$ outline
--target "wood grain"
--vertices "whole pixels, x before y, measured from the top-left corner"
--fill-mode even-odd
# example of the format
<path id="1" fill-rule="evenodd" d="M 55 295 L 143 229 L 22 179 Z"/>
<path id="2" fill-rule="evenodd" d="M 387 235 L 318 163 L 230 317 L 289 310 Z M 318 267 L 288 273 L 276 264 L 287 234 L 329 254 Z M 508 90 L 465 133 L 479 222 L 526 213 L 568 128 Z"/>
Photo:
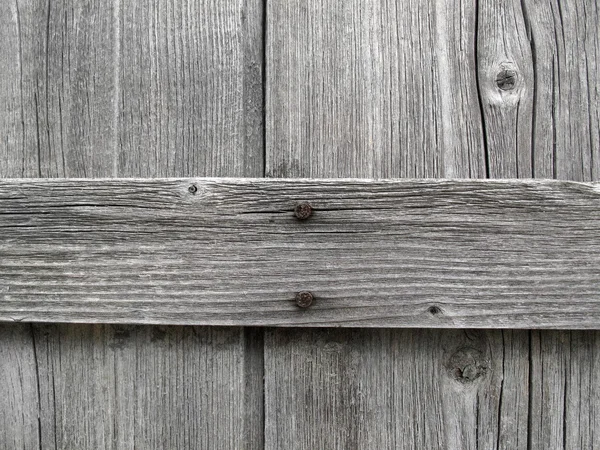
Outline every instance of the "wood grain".
<path id="1" fill-rule="evenodd" d="M 527 76 L 520 75 L 523 84 L 510 92 L 519 108 L 519 122 L 508 118 L 499 122 L 486 122 L 487 137 L 492 140 L 502 141 L 530 132 L 532 153 L 531 166 L 520 164 L 518 176 L 567 179 L 583 181 L 598 180 L 600 155 L 597 136 L 600 129 L 597 101 L 599 73 L 597 51 L 600 44 L 599 21 L 597 6 L 594 2 L 580 1 L 567 3 L 525 0 L 522 4 L 505 8 L 503 3 L 495 6 L 500 11 L 510 11 L 513 33 L 497 35 L 502 48 L 512 48 L 514 53 L 499 53 L 504 59 L 521 61 L 531 53 L 531 64 L 526 61 Z M 597 332 L 551 331 L 541 332 L 534 331 L 530 333 L 529 354 L 529 379 L 528 442 L 529 448 L 595 448 L 599 446 L 598 398 L 596 368 L 600 363 Z M 516 158 L 514 146 L 500 147 L 498 157 L 489 159 L 490 173 L 505 178 L 518 175 L 513 166 L 502 167 L 502 161 L 512 161 Z M 531 94 L 534 100 L 533 108 L 522 108 L 524 100 L 528 106 Z M 503 23 L 493 13 L 488 19 L 493 23 Z M 504 102 L 498 105 L 505 111 L 509 110 Z M 524 39 L 523 22 L 529 39 Z M 530 120 L 534 127 L 529 130 Z M 520 148 L 527 148 L 526 142 Z"/>
<path id="2" fill-rule="evenodd" d="M 249 325 L 309 325 L 467 327 L 597 328 L 600 324 L 598 301 L 600 248 L 598 241 L 600 189 L 596 184 L 544 181 L 412 181 L 209 179 L 0 181 L 0 246 L 2 250 L 0 315 L 4 320 Z M 296 291 L 310 290 L 318 300 L 308 311 L 299 311 L 293 300 Z M 313 206 L 313 218 L 299 222 L 292 213 L 296 204 L 304 199 Z"/>
<path id="3" fill-rule="evenodd" d="M 477 69 L 483 125 L 486 132 L 485 139 L 487 152 L 488 176 L 495 178 L 527 178 L 532 171 L 533 150 L 532 141 L 534 81 L 531 49 L 526 30 L 522 6 L 520 0 L 512 0 L 501 2 L 493 0 L 479 0 L 478 5 L 477 30 Z"/>
<path id="4" fill-rule="evenodd" d="M 267 2 L 267 94 L 266 143 L 267 147 L 266 174 L 273 177 L 476 177 L 485 176 L 485 160 L 475 72 L 463 69 L 474 65 L 475 5 L 462 4 L 460 8 L 431 0 L 416 2 L 355 0 L 342 2 L 325 0 Z"/>
<path id="5" fill-rule="evenodd" d="M 600 92 L 598 88 L 600 73 L 600 12 L 597 1 L 580 1 L 568 2 L 524 0 L 523 5 L 533 58 L 533 67 L 536 84 L 535 95 L 534 126 L 532 140 L 535 146 L 534 163 L 534 176 L 539 177 L 585 181 L 600 179 Z"/>
<path id="6" fill-rule="evenodd" d="M 263 102 L 262 98 L 263 12 L 262 1 L 228 2 L 182 2 L 170 4 L 156 1 L 66 2 L 62 0 L 19 0 L 0 4 L 0 177 L 263 176 Z M 225 448 L 254 449 L 263 447 L 263 346 L 262 331 L 238 328 L 158 327 L 4 324 L 0 328 L 0 375 L 9 382 L 0 384 L 0 449 L 42 449 Z"/>
<path id="7" fill-rule="evenodd" d="M 0 386 L 1 402 L 3 409 L 0 413 L 0 442 L 3 448 L 10 449 L 38 449 L 40 444 L 38 411 L 40 410 L 40 401 L 36 387 L 38 376 L 36 349 L 29 324 L 1 324 L 0 329 L 0 375 L 2 382 Z"/>
<path id="8" fill-rule="evenodd" d="M 263 176 L 264 127 L 263 122 L 263 5 L 261 0 L 223 1 L 170 3 L 153 0 L 126 1 L 118 0 L 121 6 L 118 21 L 120 39 L 118 66 L 114 68 L 119 89 L 117 112 L 117 174 L 124 176 L 158 177 L 163 176 Z"/>
<path id="9" fill-rule="evenodd" d="M 42 448 L 220 448 L 243 448 L 244 442 L 259 443 L 263 440 L 255 424 L 262 407 L 247 396 L 256 386 L 244 386 L 244 380 L 249 383 L 262 382 L 262 370 L 256 378 L 252 358 L 262 354 L 262 336 L 251 330 L 239 328 L 232 329 L 187 327 L 152 327 L 95 325 L 36 325 L 35 334 L 40 378 L 41 426 Z M 75 408 L 88 414 L 73 414 Z"/>
<path id="10" fill-rule="evenodd" d="M 481 1 L 444 6 L 439 2 L 390 2 L 383 6 L 367 1 L 348 4 L 269 2 L 267 54 L 267 120 L 267 174 L 273 176 L 362 177 L 413 176 L 504 177 L 551 177 L 580 180 L 598 180 L 598 136 L 597 89 L 589 88 L 598 84 L 598 6 L 585 0 L 568 3 L 528 0 L 520 3 Z M 401 331 L 403 359 L 393 360 L 393 346 L 385 341 L 367 349 L 348 337 L 348 331 L 315 331 L 301 338 L 288 338 L 294 331 L 280 329 L 267 335 L 266 371 L 274 375 L 266 378 L 267 448 L 300 447 L 319 438 L 338 448 L 591 448 L 598 433 L 593 368 L 597 366 L 595 332 L 579 332 L 577 345 L 571 347 L 574 368 L 564 372 L 564 346 L 552 351 L 555 332 L 488 331 L 487 339 L 470 333 L 470 346 L 477 348 L 487 345 L 494 372 L 473 390 L 459 390 L 439 377 L 437 341 L 457 350 L 462 344 L 459 338 L 433 330 L 414 347 L 408 345 L 421 331 Z M 366 394 L 359 404 L 377 403 L 376 413 L 369 415 L 355 409 L 332 409 L 351 396 L 352 389 Z M 356 386 L 387 386 L 392 379 L 394 384 L 389 390 L 413 408 L 398 409 L 373 389 L 360 391 Z M 302 425 L 273 418 L 282 408 L 306 419 Z M 413 378 L 389 377 L 388 362 L 391 366 L 412 367 Z M 345 370 L 362 360 L 370 361 L 371 354 L 377 355 L 373 370 Z M 516 81 L 496 76 L 504 69 L 513 70 Z M 344 343 L 339 347 L 323 345 L 323 340 Z M 308 369 L 306 373 L 291 371 L 295 367 Z M 290 388 L 280 389 L 278 384 L 288 382 Z M 313 385 L 314 394 L 302 395 Z M 314 414 L 302 416 L 307 407 Z M 424 103 L 425 113 L 417 113 Z"/>
<path id="11" fill-rule="evenodd" d="M 517 433 L 513 420 L 521 409 L 519 404 L 527 401 L 526 395 L 515 403 L 509 400 L 520 397 L 519 383 L 526 380 L 520 373 L 510 373 L 495 353 L 505 345 L 508 350 L 505 356 L 522 369 L 527 367 L 527 340 L 525 331 L 506 331 L 505 341 L 498 331 L 429 330 L 345 330 L 326 329 L 322 330 L 272 330 L 267 333 L 265 352 L 267 380 L 267 448 L 283 448 L 291 442 L 293 448 L 399 448 L 496 448 L 498 440 L 510 448 L 527 448 L 526 427 L 520 427 Z M 502 410 L 498 409 L 499 400 L 503 395 L 502 388 L 506 389 L 510 397 Z M 312 349 L 311 357 L 307 357 L 308 349 Z"/>

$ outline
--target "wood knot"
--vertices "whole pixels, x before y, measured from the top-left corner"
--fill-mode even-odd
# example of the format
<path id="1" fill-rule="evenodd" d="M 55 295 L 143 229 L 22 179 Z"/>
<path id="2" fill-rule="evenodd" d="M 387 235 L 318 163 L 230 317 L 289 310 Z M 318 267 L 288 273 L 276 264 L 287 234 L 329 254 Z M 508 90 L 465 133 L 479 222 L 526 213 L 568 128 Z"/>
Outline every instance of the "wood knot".
<path id="1" fill-rule="evenodd" d="M 434 315 L 434 316 L 439 314 L 443 311 L 437 306 L 430 306 L 427 311 L 432 315 Z"/>
<path id="2" fill-rule="evenodd" d="M 514 89 L 517 81 L 517 72 L 514 70 L 505 68 L 500 71 L 496 76 L 496 83 L 499 89 L 506 91 Z"/>
<path id="3" fill-rule="evenodd" d="M 482 352 L 476 349 L 469 347 L 465 347 L 457 350 L 449 359 L 446 365 L 447 370 L 452 378 L 462 384 L 468 384 L 473 382 L 487 373 L 487 363 Z"/>

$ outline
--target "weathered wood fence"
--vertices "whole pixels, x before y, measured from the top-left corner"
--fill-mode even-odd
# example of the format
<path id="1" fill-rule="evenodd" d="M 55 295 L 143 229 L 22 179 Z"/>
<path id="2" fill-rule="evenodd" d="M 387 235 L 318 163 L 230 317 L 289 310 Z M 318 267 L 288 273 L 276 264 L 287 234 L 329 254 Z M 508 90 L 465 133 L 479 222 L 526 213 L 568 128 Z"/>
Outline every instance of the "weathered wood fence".
<path id="1" fill-rule="evenodd" d="M 600 354 L 599 233 L 600 123 L 600 7 L 595 0 L 350 1 L 312 0 L 168 1 L 15 0 L 0 3 L 0 178 L 0 218 L 0 393 L 0 449 L 368 449 L 600 449 Z M 300 201 L 312 202 L 316 214 L 304 223 L 293 218 L 293 207 Z M 294 305 L 294 292 L 306 289 L 315 294 L 315 303 L 305 311 Z M 333 178 L 443 178 L 463 181 L 358 181 Z M 256 180 L 266 178 L 306 178 L 303 181 Z M 472 181 L 468 179 L 508 178 L 512 181 Z M 557 179 L 562 181 L 522 181 L 517 178 Z M 33 180 L 29 178 L 78 178 L 74 180 Z M 209 180 L 189 177 L 236 177 Z"/>

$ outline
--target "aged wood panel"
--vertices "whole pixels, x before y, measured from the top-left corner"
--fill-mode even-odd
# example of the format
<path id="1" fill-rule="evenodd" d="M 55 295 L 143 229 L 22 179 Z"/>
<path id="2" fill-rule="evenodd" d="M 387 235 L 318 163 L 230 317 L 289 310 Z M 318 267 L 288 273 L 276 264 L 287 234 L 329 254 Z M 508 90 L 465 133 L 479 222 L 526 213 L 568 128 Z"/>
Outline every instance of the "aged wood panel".
<path id="1" fill-rule="evenodd" d="M 484 138 L 483 108 L 477 77 L 477 3 L 409 2 L 373 2 L 331 3 L 269 2 L 267 28 L 267 175 L 282 177 L 312 176 L 317 177 L 383 177 L 388 176 L 485 177 L 488 163 Z M 458 333 L 438 330 L 399 330 L 386 332 L 387 339 L 379 339 L 380 330 L 364 333 L 375 345 L 349 340 L 349 331 L 305 331 L 300 339 L 294 339 L 295 331 L 277 330 L 267 335 L 265 344 L 266 448 L 307 448 L 307 442 L 326 441 L 333 448 L 527 448 L 528 333 L 495 331 Z M 453 373 L 466 373 L 467 380 L 450 376 L 446 367 L 454 367 Z M 305 420 L 287 423 L 280 411 Z M 485 372 L 482 376 L 473 361 L 484 361 Z M 363 155 L 371 153 L 378 166 Z M 364 73 L 379 75 L 365 80 Z"/>
<path id="2" fill-rule="evenodd" d="M 467 68 L 474 66 L 475 4 L 462 3 L 458 9 L 454 4 L 425 0 L 416 2 L 355 0 L 342 2 L 326 0 L 278 1 L 267 3 L 267 148 L 266 175 L 276 177 L 485 177 L 482 129 L 476 85 L 476 72 Z"/>
<path id="3" fill-rule="evenodd" d="M 600 67 L 600 22 L 598 2 L 580 0 L 571 2 L 524 0 L 523 4 L 533 58 L 533 66 L 536 83 L 535 90 L 534 128 L 532 136 L 535 149 L 533 174 L 537 177 L 566 179 L 584 181 L 600 179 L 600 91 L 599 87 Z"/>
<path id="4" fill-rule="evenodd" d="M 263 0 L 162 2 L 155 0 L 118 1 L 122 4 L 119 19 L 120 54 L 117 80 L 119 88 L 118 129 L 118 173 L 127 176 L 155 177 L 160 176 L 264 176 L 263 146 L 264 138 L 263 113 Z"/>
<path id="5" fill-rule="evenodd" d="M 0 177 L 206 176 L 263 176 L 262 75 L 262 2 L 126 2 L 115 0 L 110 2 L 19 0 L 0 5 Z M 8 383 L 0 383 L 0 447 L 8 449 L 187 448 L 261 448 L 263 440 L 262 363 L 262 331 L 238 328 L 205 328 L 2 324 L 0 328 L 0 373 Z"/>
<path id="6" fill-rule="evenodd" d="M 262 367 L 262 362 L 251 359 L 262 354 L 262 332 L 246 329 L 225 330 L 220 328 L 87 325 L 41 325 L 35 327 L 38 371 L 40 375 L 41 427 L 42 448 L 238 448 L 262 446 L 261 408 L 262 396 L 257 399 L 248 397 L 262 382 L 262 370 L 258 373 L 255 367 Z M 73 411 L 85 412 L 81 417 Z"/>
<path id="7" fill-rule="evenodd" d="M 582 0 L 568 3 L 551 1 L 525 0 L 522 4 L 508 7 L 496 3 L 497 11 L 488 16 L 479 16 L 493 24 L 512 23 L 512 33 L 496 34 L 498 58 L 517 62 L 514 87 L 509 84 L 498 90 L 496 108 L 507 116 L 502 120 L 485 122 L 489 149 L 493 147 L 492 142 L 504 142 L 514 135 L 516 140 L 526 132 L 530 133 L 532 153 L 531 165 L 519 163 L 518 169 L 504 162 L 515 160 L 515 154 L 522 155 L 521 150 L 528 147 L 526 141 L 516 149 L 509 144 L 500 148 L 496 158 L 489 158 L 490 174 L 500 177 L 542 177 L 589 181 L 598 179 L 600 117 L 598 113 L 598 50 L 600 39 L 597 3 Z M 599 418 L 600 398 L 597 387 L 599 383 L 597 367 L 600 363 L 598 332 L 550 331 L 531 331 L 530 336 L 528 448 L 597 448 L 600 444 L 600 425 Z M 498 20 L 498 10 L 511 16 L 510 21 Z M 530 54 L 533 63 L 519 63 Z M 524 42 L 523 22 L 530 42 Z M 534 99 L 533 109 L 528 107 L 532 94 Z M 509 117 L 521 117 L 517 122 Z M 529 130 L 530 120 L 534 128 Z M 487 90 L 488 97 L 494 93 Z"/>
<path id="8" fill-rule="evenodd" d="M 600 324 L 599 292 L 600 284 L 600 184 L 557 181 L 437 181 L 304 180 L 218 179 L 127 179 L 0 181 L 0 248 L 4 256 L 0 264 L 0 316 L 3 320 L 248 325 L 310 325 L 464 327 L 550 327 L 597 328 Z M 316 296 L 315 304 L 306 311 L 299 311 L 293 296 L 306 289 Z M 294 216 L 294 207 L 305 199 L 313 206 L 313 215 L 303 222 Z"/>
<path id="9" fill-rule="evenodd" d="M 268 448 L 365 448 L 495 448 L 500 441 L 506 448 L 527 448 L 526 427 L 519 427 L 512 421 L 526 423 L 527 397 L 521 398 L 518 383 L 527 382 L 527 332 L 523 331 L 403 330 L 271 330 L 266 335 L 267 413 L 266 441 Z M 514 363 L 504 367 L 503 357 Z M 510 373 L 511 366 L 518 370 Z M 501 357 L 494 355 L 499 349 Z"/>
<path id="10" fill-rule="evenodd" d="M 38 449 L 40 444 L 38 413 L 40 406 L 40 401 L 36 387 L 38 371 L 37 366 L 36 348 L 33 341 L 30 324 L 3 324 L 0 328 L 0 390 L 2 409 L 0 413 L 0 444 L 7 449 Z"/>
<path id="11" fill-rule="evenodd" d="M 533 151 L 532 146 L 532 116 L 534 89 L 531 49 L 527 35 L 521 0 L 500 1 L 492 0 L 478 0 L 477 33 L 477 70 L 481 104 L 483 113 L 482 120 L 484 124 L 488 166 L 488 176 L 495 178 L 506 178 L 529 177 L 532 172 Z"/>
<path id="12" fill-rule="evenodd" d="M 461 75 L 437 79 L 440 84 L 449 78 L 453 88 L 472 74 L 477 75 L 482 117 L 472 116 L 473 127 L 486 129 L 485 140 L 487 171 L 493 177 L 553 177 L 589 180 L 598 178 L 598 89 L 598 27 L 597 4 L 582 0 L 565 5 L 550 1 L 486 2 L 455 6 L 442 22 L 428 2 L 405 2 L 405 20 L 412 15 L 434 22 L 440 41 L 433 71 L 442 66 L 442 72 Z M 365 71 L 415 74 L 403 86 L 430 75 L 421 64 L 429 59 L 426 50 L 417 62 L 402 65 L 380 64 L 381 43 L 394 29 L 395 21 L 383 21 L 383 26 L 364 20 L 381 13 L 374 2 L 361 2 L 354 15 L 343 11 L 345 6 L 308 3 L 317 13 L 310 17 L 301 5 L 273 1 L 268 13 L 279 20 L 269 23 L 268 66 L 277 69 L 268 72 L 267 173 L 274 176 L 349 176 L 351 169 L 359 176 L 409 175 L 428 172 L 430 167 L 413 169 L 396 162 L 409 160 L 431 162 L 430 148 L 396 146 L 390 169 L 384 166 L 379 174 L 362 155 L 380 147 L 392 133 L 369 125 L 375 121 L 395 127 L 393 99 L 398 90 L 389 89 L 390 82 L 368 83 L 360 73 Z M 446 443 L 449 448 L 472 448 L 485 442 L 487 448 L 548 448 L 591 448 L 597 429 L 594 368 L 598 363 L 594 351 L 596 333 L 578 333 L 578 344 L 571 347 L 574 368 L 564 371 L 564 347 L 551 351 L 556 334 L 543 332 L 536 333 L 543 346 L 523 332 L 508 339 L 510 332 L 495 333 L 504 343 L 492 350 L 492 360 L 499 362 L 503 373 L 479 392 L 489 398 L 498 397 L 496 417 L 481 417 L 482 408 L 476 402 L 465 415 L 448 406 L 468 398 L 449 389 L 441 389 L 441 407 L 460 422 L 454 427 L 427 419 L 411 421 L 420 430 L 426 424 L 431 442 L 438 435 L 459 437 Z M 299 378 L 286 375 L 290 364 L 278 364 L 292 354 L 299 365 L 311 367 L 306 383 L 316 383 L 322 376 L 331 381 L 319 384 L 318 396 L 327 397 L 334 405 L 360 379 L 352 375 L 341 385 L 341 370 L 321 371 L 311 364 L 326 354 L 308 338 L 297 341 L 284 339 L 289 331 L 279 330 L 268 336 L 266 362 L 273 376 L 267 378 L 267 411 L 275 411 L 294 394 L 296 415 L 306 406 L 301 389 L 275 392 L 279 380 Z M 361 421 L 370 420 L 351 411 L 334 418 L 324 401 L 313 404 L 316 419 L 305 425 L 329 442 L 365 445 L 364 438 L 351 431 L 349 437 L 339 430 L 362 429 Z M 272 447 L 310 436 L 305 430 L 269 422 L 267 442 Z M 470 92 L 468 82 L 455 102 L 428 103 L 438 109 L 446 126 L 462 114 L 450 115 L 465 102 L 464 92 Z M 429 124 L 419 123 L 420 115 L 398 114 L 398 122 L 410 128 L 416 122 L 414 134 L 431 143 Z M 459 172 L 448 170 L 448 161 L 461 156 L 443 151 L 446 171 L 437 170 L 436 176 L 481 176 L 466 172 L 466 163 L 456 163 Z M 456 19 L 459 11 L 476 40 L 459 45 L 447 30 L 462 30 L 465 24 Z M 453 70 L 454 58 L 444 58 L 444 51 L 458 48 L 467 53 L 475 49 L 476 61 L 467 58 Z M 389 48 L 418 47 L 430 37 L 420 29 L 407 44 L 403 39 Z M 416 381 L 407 395 L 433 394 L 436 390 Z M 398 97 L 409 106 L 419 102 L 420 93 L 408 90 Z M 385 402 L 377 419 L 386 420 L 393 408 Z M 416 369 L 427 379 L 432 370 L 424 365 Z M 438 142 L 447 135 L 448 125 L 437 132 Z M 346 158 L 332 159 L 343 145 Z M 491 430 L 486 441 L 480 441 L 482 430 Z M 390 103 L 389 113 L 382 115 L 380 106 Z M 315 343 L 320 342 L 322 332 L 315 332 Z M 385 156 L 376 155 L 374 161 L 385 161 Z M 347 352 L 358 344 L 346 343 Z M 337 342 L 334 331 L 327 337 Z M 323 75 L 324 71 L 346 76 Z M 323 160 L 330 163 L 322 172 Z M 365 168 L 363 174 L 354 165 Z M 476 16 L 470 6 L 478 8 Z"/>

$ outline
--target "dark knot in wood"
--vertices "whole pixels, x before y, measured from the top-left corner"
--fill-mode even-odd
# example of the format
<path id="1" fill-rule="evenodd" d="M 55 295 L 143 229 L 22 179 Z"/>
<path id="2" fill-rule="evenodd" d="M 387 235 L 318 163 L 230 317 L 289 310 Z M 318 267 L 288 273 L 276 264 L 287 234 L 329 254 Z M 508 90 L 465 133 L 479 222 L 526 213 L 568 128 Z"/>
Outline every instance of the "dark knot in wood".
<path id="1" fill-rule="evenodd" d="M 309 218 L 312 214 L 312 208 L 310 204 L 305 202 L 298 204 L 295 208 L 294 213 L 296 217 L 300 220 L 305 220 Z"/>
<path id="2" fill-rule="evenodd" d="M 307 308 L 311 306 L 313 302 L 314 298 L 313 294 L 307 291 L 297 292 L 295 299 L 297 305 L 301 308 Z"/>
<path id="3" fill-rule="evenodd" d="M 453 379 L 463 384 L 473 383 L 472 382 L 485 375 L 487 371 L 487 364 L 481 351 L 470 347 L 466 347 L 458 350 L 451 356 L 446 365 L 447 368 Z"/>
<path id="4" fill-rule="evenodd" d="M 436 315 L 442 312 L 442 311 L 439 307 L 435 306 L 431 306 L 428 308 L 428 312 L 432 315 Z"/>
<path id="5" fill-rule="evenodd" d="M 192 194 L 195 194 L 197 191 L 197 186 L 193 184 L 188 187 L 188 191 Z"/>
<path id="6" fill-rule="evenodd" d="M 503 69 L 497 74 L 496 79 L 496 83 L 499 89 L 507 91 L 507 90 L 511 90 L 515 87 L 517 79 L 517 73 L 515 70 L 507 69 Z"/>

